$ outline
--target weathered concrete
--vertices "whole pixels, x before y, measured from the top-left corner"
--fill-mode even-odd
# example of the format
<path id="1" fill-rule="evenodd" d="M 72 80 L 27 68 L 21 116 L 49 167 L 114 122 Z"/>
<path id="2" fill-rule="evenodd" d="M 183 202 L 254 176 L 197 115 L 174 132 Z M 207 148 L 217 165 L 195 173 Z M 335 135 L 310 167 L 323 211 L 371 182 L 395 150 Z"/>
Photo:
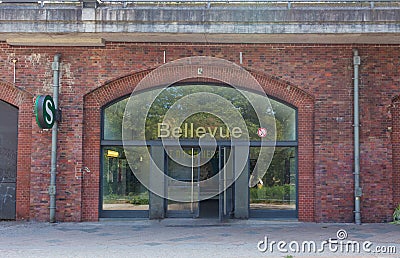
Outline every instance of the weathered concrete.
<path id="1" fill-rule="evenodd" d="M 139 220 L 123 221 L 108 221 L 96 223 L 63 223 L 59 224 L 37 223 L 0 222 L 0 252 L 2 257 L 136 257 L 288 257 L 332 257 L 399 257 L 400 248 L 399 231 L 399 225 L 383 224 L 368 224 L 359 226 L 352 224 L 322 224 L 275 221 L 233 221 L 228 224 L 220 223 L 208 220 L 178 220 L 148 221 Z M 269 244 L 275 241 L 272 248 L 268 245 L 268 249 L 264 252 L 258 250 L 258 243 L 267 239 Z M 344 244 L 322 245 L 323 241 L 340 242 Z M 299 251 L 290 252 L 296 248 L 295 244 L 288 245 L 293 241 L 300 244 Z M 280 244 L 280 248 L 289 252 L 279 251 L 278 244 L 281 240 L 285 245 Z M 346 239 L 338 240 L 338 232 Z M 316 244 L 316 248 L 308 247 L 311 242 Z M 359 244 L 360 252 L 352 248 Z M 371 242 L 367 249 L 362 244 Z M 261 250 L 266 247 L 261 245 Z M 300 248 L 304 245 L 304 251 Z"/>
<path id="2" fill-rule="evenodd" d="M 335 35 L 334 43 L 361 43 L 356 41 L 371 43 L 393 43 L 398 42 L 398 35 L 400 31 L 400 2 L 394 1 L 389 6 L 369 8 L 350 4 L 340 7 L 328 6 L 324 7 L 304 6 L 289 9 L 282 6 L 260 5 L 246 5 L 220 4 L 208 8 L 203 5 L 182 4 L 178 5 L 155 5 L 147 4 L 126 6 L 113 4 L 103 4 L 96 8 L 84 8 L 77 4 L 49 5 L 42 6 L 33 4 L 19 5 L 0 4 L 0 40 L 7 40 L 11 45 L 28 44 L 24 39 L 34 45 L 38 33 L 42 42 L 49 38 L 48 45 L 73 45 L 73 42 L 51 42 L 49 35 L 54 35 L 61 40 L 72 37 L 78 39 L 75 44 L 79 44 L 79 40 L 88 37 L 113 41 L 139 41 L 143 42 L 156 41 L 175 41 L 238 43 L 298 42 L 309 41 L 321 43 L 321 35 Z M 83 40 L 81 45 L 94 45 Z"/>

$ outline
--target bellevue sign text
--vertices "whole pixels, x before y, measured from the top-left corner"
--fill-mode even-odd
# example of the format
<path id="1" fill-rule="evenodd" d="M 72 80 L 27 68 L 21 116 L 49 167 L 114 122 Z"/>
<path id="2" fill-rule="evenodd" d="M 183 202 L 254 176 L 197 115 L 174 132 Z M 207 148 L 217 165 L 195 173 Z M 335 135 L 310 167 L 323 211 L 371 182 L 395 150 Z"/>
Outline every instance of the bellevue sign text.
<path id="1" fill-rule="evenodd" d="M 234 138 L 240 138 L 242 134 L 242 131 L 240 127 L 233 127 L 231 131 L 227 128 L 219 127 L 200 127 L 194 128 L 193 122 L 189 124 L 185 123 L 183 124 L 183 128 L 179 127 L 175 127 L 171 128 L 169 124 L 163 123 L 158 123 L 158 127 L 157 136 L 159 138 L 169 138 L 167 137 L 178 138 L 182 137 L 185 138 L 201 138 L 208 134 L 209 134 L 215 138 L 216 137 L 224 138 L 228 138 L 231 136 Z"/>

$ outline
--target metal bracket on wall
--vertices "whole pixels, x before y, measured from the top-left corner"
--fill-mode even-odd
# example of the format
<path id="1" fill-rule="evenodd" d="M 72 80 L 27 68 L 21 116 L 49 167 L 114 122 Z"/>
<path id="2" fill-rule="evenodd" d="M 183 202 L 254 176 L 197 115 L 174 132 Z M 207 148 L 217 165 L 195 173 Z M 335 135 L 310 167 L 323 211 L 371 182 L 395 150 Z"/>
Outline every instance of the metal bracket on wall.
<path id="1" fill-rule="evenodd" d="M 86 173 L 90 173 L 91 172 L 89 168 L 85 166 L 86 167 L 82 167 L 78 166 L 75 169 L 75 178 L 78 179 L 82 179 Z"/>
<path id="2" fill-rule="evenodd" d="M 57 123 L 61 123 L 62 121 L 62 111 L 61 109 L 57 109 L 56 111 L 55 109 L 55 118 L 57 122 Z"/>
<path id="3" fill-rule="evenodd" d="M 56 187 L 54 186 L 49 186 L 48 191 L 49 194 L 56 194 Z"/>
<path id="4" fill-rule="evenodd" d="M 362 195 L 362 188 L 360 187 L 358 188 L 356 188 L 355 191 L 355 196 L 357 197 L 361 197 Z"/>

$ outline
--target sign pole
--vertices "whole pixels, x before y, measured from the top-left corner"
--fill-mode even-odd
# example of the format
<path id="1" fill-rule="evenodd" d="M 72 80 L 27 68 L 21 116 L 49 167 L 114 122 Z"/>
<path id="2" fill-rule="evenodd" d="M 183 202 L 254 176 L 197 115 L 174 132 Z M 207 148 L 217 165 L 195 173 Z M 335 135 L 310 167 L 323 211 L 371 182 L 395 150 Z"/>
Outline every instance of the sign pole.
<path id="1" fill-rule="evenodd" d="M 50 183 L 49 189 L 50 205 L 50 223 L 56 222 L 56 176 L 57 154 L 57 140 L 58 122 L 55 118 L 54 124 L 52 128 L 52 135 L 51 160 Z M 53 77 L 53 90 L 54 106 L 55 110 L 58 110 L 58 106 L 59 84 L 60 58 L 61 54 L 56 54 L 54 57 L 54 62 L 52 63 Z"/>

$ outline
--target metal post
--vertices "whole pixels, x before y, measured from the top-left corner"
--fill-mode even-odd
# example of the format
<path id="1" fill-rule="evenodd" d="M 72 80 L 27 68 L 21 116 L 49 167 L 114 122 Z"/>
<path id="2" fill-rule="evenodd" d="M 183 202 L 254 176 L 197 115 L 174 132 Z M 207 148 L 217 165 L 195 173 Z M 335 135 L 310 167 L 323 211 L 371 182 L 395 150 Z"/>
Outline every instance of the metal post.
<path id="1" fill-rule="evenodd" d="M 194 201 L 194 159 L 193 161 L 194 157 L 194 148 L 192 148 L 191 151 L 191 213 L 195 212 L 194 211 L 193 203 Z"/>
<path id="2" fill-rule="evenodd" d="M 226 173 L 227 173 L 226 169 L 227 165 L 226 153 L 226 147 L 223 147 L 224 162 L 223 177 L 223 196 L 224 200 L 223 204 L 224 214 L 225 216 L 227 213 L 227 181 L 226 183 L 227 178 Z"/>
<path id="3" fill-rule="evenodd" d="M 358 50 L 354 48 L 353 52 L 354 54 L 353 58 L 354 72 L 354 182 L 355 190 L 354 194 L 355 198 L 355 223 L 359 226 L 361 223 L 360 205 L 362 190 L 360 187 L 360 166 L 359 143 L 359 72 L 360 58 L 358 55 Z"/>
<path id="4" fill-rule="evenodd" d="M 49 188 L 50 206 L 50 223 L 55 223 L 56 203 L 56 178 L 57 156 L 57 139 L 58 123 L 58 119 L 56 119 L 52 128 L 52 136 L 51 157 L 51 161 L 50 184 Z M 56 54 L 54 57 L 54 62 L 52 63 L 53 77 L 53 99 L 56 112 L 58 112 L 58 104 L 59 86 L 59 82 L 60 60 L 61 54 Z"/>

